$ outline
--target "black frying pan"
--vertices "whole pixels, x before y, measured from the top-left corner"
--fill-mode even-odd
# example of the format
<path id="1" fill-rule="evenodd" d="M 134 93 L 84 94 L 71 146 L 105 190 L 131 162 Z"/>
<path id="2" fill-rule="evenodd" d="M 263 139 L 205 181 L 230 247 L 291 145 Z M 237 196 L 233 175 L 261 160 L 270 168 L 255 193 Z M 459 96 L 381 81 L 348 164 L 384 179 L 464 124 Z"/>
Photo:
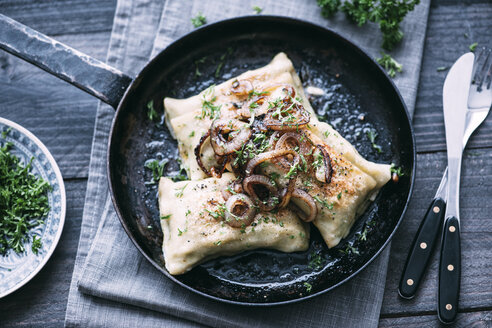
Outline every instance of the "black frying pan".
<path id="1" fill-rule="evenodd" d="M 285 17 L 255 16 L 226 20 L 200 28 L 174 42 L 148 63 L 135 79 L 57 42 L 0 14 L 0 47 L 75 85 L 116 108 L 109 144 L 108 173 L 111 193 L 115 209 L 125 230 L 140 252 L 160 271 L 173 281 L 199 294 L 224 302 L 247 305 L 270 305 L 294 302 L 329 291 L 352 278 L 377 257 L 389 242 L 404 215 L 412 189 L 415 169 L 414 137 L 405 105 L 397 89 L 382 69 L 362 50 L 333 31 L 310 23 Z M 176 144 L 163 124 L 157 124 L 147 118 L 147 103 L 152 99 L 158 112 L 163 113 L 162 100 L 165 95 L 180 98 L 194 95 L 213 83 L 219 83 L 245 71 L 265 65 L 281 50 L 291 58 L 305 85 L 315 85 L 326 90 L 330 96 L 313 97 L 311 101 L 320 118 L 329 122 L 369 160 L 400 165 L 408 173 L 397 183 L 388 182 L 375 201 L 355 224 L 350 233 L 336 248 L 328 249 L 316 229 L 312 229 L 309 251 L 290 254 L 269 250 L 248 251 L 233 257 L 224 257 L 207 262 L 180 276 L 171 276 L 166 270 L 161 252 L 162 234 L 159 223 L 155 185 L 145 184 L 151 174 L 143 169 L 146 161 L 152 158 L 169 158 L 168 170 L 177 169 Z M 366 135 L 368 128 L 378 132 L 376 141 L 382 148 L 381 154 L 373 148 Z M 160 141 L 157 146 L 150 141 Z"/>

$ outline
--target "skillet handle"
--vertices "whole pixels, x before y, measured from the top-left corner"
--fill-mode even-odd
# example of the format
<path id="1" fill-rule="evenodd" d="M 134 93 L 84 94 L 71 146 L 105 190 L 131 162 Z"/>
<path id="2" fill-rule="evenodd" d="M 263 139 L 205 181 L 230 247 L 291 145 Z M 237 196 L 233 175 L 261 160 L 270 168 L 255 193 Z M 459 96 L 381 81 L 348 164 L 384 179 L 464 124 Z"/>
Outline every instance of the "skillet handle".
<path id="1" fill-rule="evenodd" d="M 0 48 L 35 65 L 96 97 L 116 109 L 124 93 L 132 81 L 132 78 L 102 62 L 80 52 L 28 27 L 0 13 Z"/>

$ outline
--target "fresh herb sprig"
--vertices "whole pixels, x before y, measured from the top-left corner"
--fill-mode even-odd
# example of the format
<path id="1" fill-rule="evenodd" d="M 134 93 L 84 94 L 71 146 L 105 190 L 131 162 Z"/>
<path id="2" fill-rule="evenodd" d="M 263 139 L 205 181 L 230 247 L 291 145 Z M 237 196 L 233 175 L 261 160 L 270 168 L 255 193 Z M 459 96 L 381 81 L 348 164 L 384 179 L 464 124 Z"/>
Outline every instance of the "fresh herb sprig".
<path id="1" fill-rule="evenodd" d="M 32 244 L 31 249 L 36 255 L 42 246 L 41 239 L 36 236 L 31 237 L 31 230 L 35 227 L 45 223 L 43 220 L 49 212 L 48 191 L 52 189 L 48 182 L 41 178 L 34 175 L 31 171 L 33 158 L 27 163 L 23 165 L 18 157 L 10 153 L 11 143 L 5 143 L 0 149 L 0 254 L 5 256 L 11 249 L 17 253 L 22 253 L 26 250 L 24 244 L 32 240 Z"/>
<path id="2" fill-rule="evenodd" d="M 191 17 L 191 21 L 194 27 L 197 28 L 203 25 L 207 24 L 207 20 L 205 16 L 200 12 L 198 12 L 196 16 L 192 18 Z"/>

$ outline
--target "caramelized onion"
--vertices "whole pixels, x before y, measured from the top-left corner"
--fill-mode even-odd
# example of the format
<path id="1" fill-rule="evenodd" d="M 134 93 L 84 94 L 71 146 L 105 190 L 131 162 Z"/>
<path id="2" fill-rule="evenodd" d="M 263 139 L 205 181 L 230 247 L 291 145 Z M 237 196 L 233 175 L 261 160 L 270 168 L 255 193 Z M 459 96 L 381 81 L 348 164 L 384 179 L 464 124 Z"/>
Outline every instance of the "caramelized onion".
<path id="1" fill-rule="evenodd" d="M 294 157 L 294 161 L 292 165 L 298 165 L 299 161 L 299 156 L 294 150 L 290 149 L 282 149 L 280 150 L 274 150 L 262 153 L 258 155 L 249 161 L 246 167 L 245 173 L 247 177 L 248 176 L 254 173 L 254 169 L 260 164 L 268 160 L 274 159 L 280 157 L 288 155 L 292 155 Z"/>
<path id="2" fill-rule="evenodd" d="M 287 183 L 287 187 L 283 188 L 281 192 L 280 191 L 281 201 L 279 205 L 279 208 L 283 208 L 287 206 L 291 199 L 292 194 L 294 190 L 297 177 L 294 177 L 290 179 L 288 185 Z"/>
<path id="3" fill-rule="evenodd" d="M 314 220 L 316 218 L 318 211 L 315 201 L 312 196 L 311 196 L 306 192 L 301 189 L 294 189 L 293 191 L 291 197 L 297 199 L 298 199 L 305 203 L 305 204 L 309 210 L 309 214 L 307 214 L 302 210 L 300 206 L 295 205 L 295 209 L 299 209 L 298 214 L 301 219 L 306 222 L 310 222 Z"/>
<path id="4" fill-rule="evenodd" d="M 254 91 L 252 83 L 248 80 L 237 80 L 232 83 L 231 92 L 233 94 L 237 97 L 240 98 L 244 98 L 249 97 L 249 95 Z"/>
<path id="5" fill-rule="evenodd" d="M 243 189 L 242 184 L 240 181 L 236 180 L 221 191 L 221 193 L 225 201 L 226 199 L 226 201 L 233 195 L 243 193 Z"/>
<path id="6" fill-rule="evenodd" d="M 197 163 L 204 173 L 208 176 L 212 176 L 218 178 L 220 178 L 225 169 L 225 167 L 228 162 L 228 156 L 215 156 L 218 157 L 217 161 L 219 165 L 218 167 L 212 167 L 210 170 L 206 168 L 201 159 L 201 149 L 203 145 L 207 139 L 210 135 L 210 131 L 208 131 L 200 138 L 199 142 L 195 148 L 194 151 Z"/>
<path id="7" fill-rule="evenodd" d="M 210 130 L 210 141 L 215 153 L 221 156 L 230 154 L 240 149 L 248 140 L 252 134 L 251 130 L 246 123 L 240 121 L 235 119 L 218 119 L 213 121 Z"/>
<path id="8" fill-rule="evenodd" d="M 277 107 L 272 108 L 268 111 L 264 121 L 265 126 L 271 130 L 280 131 L 296 131 L 300 128 L 304 127 L 309 123 L 310 119 L 309 113 L 303 108 L 303 106 L 297 103 L 283 103 L 281 107 L 288 106 L 285 110 L 285 113 L 280 113 L 277 111 Z M 286 118 L 281 115 L 289 114 L 290 118 Z M 283 111 L 284 109 L 279 110 Z"/>
<path id="9" fill-rule="evenodd" d="M 323 157 L 324 168 L 325 178 L 325 183 L 329 184 L 331 181 L 333 171 L 332 168 L 331 160 L 329 155 L 325 148 L 321 145 L 316 145 L 316 146 L 320 151 Z"/>
<path id="10" fill-rule="evenodd" d="M 241 193 L 241 194 L 232 195 L 226 202 L 225 220 L 228 225 L 232 227 L 239 228 L 243 228 L 249 225 L 253 222 L 256 213 L 256 209 L 250 198 L 246 195 Z"/>
<path id="11" fill-rule="evenodd" d="M 279 88 L 282 88 L 282 91 L 284 91 L 288 97 L 294 98 L 296 94 L 295 90 L 293 86 L 288 84 L 273 84 L 275 85 L 268 86 L 263 88 L 262 91 L 263 92 L 273 93 L 273 91 Z"/>
<path id="12" fill-rule="evenodd" d="M 270 179 L 263 175 L 252 175 L 247 177 L 243 181 L 243 189 L 252 199 L 258 206 L 262 211 L 269 211 L 273 210 L 277 206 L 279 202 L 278 195 L 278 191 L 275 185 Z M 261 200 L 254 188 L 255 185 L 260 185 L 264 187 L 268 192 L 269 196 L 266 200 Z"/>

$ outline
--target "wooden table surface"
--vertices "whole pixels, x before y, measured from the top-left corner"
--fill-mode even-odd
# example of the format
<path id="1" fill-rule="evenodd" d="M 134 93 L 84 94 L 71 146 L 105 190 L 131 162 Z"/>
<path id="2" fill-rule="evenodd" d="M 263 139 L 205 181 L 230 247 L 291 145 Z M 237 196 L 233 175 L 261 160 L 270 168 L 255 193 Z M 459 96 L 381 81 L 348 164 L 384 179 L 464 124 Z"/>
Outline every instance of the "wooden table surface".
<path id="1" fill-rule="evenodd" d="M 70 282 L 78 244 L 88 171 L 97 100 L 77 89 L 31 65 L 0 51 L 0 116 L 19 123 L 37 135 L 53 154 L 61 169 L 67 190 L 67 215 L 64 231 L 55 253 L 39 274 L 21 289 L 0 300 L 0 327 L 29 327 L 33 326 L 58 327 L 63 325 Z M 380 321 L 380 327 L 431 327 L 439 325 L 436 312 L 438 252 L 435 252 L 432 262 L 417 296 L 409 301 L 398 298 L 397 285 L 409 245 L 437 187 L 446 164 L 445 139 L 442 109 L 442 85 L 447 72 L 438 72 L 436 67 L 449 66 L 476 41 L 481 45 L 492 45 L 492 3 L 488 0 L 463 1 L 453 0 L 437 0 L 432 3 L 427 31 L 414 123 L 418 151 L 415 189 L 406 217 L 393 240 L 388 274 Z M 455 326 L 492 327 L 492 114 L 471 138 L 464 156 L 461 192 L 462 236 L 462 273 L 459 316 Z M 105 60 L 117 0 L 0 0 L 0 12 L 100 60 Z"/>

